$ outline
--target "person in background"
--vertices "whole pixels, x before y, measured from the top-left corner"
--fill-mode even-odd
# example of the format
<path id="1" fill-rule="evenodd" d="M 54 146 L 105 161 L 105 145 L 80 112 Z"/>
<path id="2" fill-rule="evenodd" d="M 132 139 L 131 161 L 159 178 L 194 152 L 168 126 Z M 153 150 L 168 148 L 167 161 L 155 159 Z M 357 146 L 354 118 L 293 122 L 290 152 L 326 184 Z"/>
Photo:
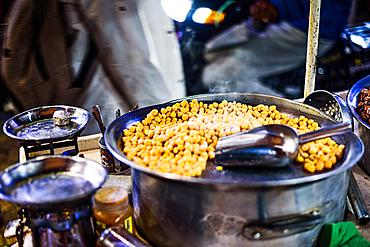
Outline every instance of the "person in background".
<path id="1" fill-rule="evenodd" d="M 2 112 L 12 114 L 13 106 L 12 100 L 12 96 L 4 84 L 1 77 L 0 78 L 0 116 Z M 0 1 L 0 29 L 1 27 L 0 34 L 0 45 L 2 46 L 5 25 L 5 17 L 12 2 L 12 0 L 2 0 L 4 1 Z M 0 58 L 0 64 L 1 62 L 1 56 Z"/>
<path id="2" fill-rule="evenodd" d="M 240 24 L 235 25 L 208 41 L 206 45 L 205 58 L 207 62 L 202 75 L 202 82 L 210 93 L 225 92 L 238 92 L 257 93 L 281 96 L 285 96 L 285 92 L 264 84 L 261 79 L 293 70 L 303 65 L 306 57 L 310 4 L 310 0 L 258 0 L 251 5 L 249 18 Z M 350 13 L 352 0 L 321 0 L 321 12 L 319 32 L 318 58 L 332 48 L 346 24 Z"/>
<path id="3" fill-rule="evenodd" d="M 91 112 L 94 105 L 99 105 L 106 126 L 114 120 L 116 109 L 120 109 L 124 113 L 129 111 L 136 105 L 142 107 L 185 96 L 181 57 L 173 22 L 165 15 L 159 0 L 84 0 L 80 1 L 16 0 L 7 18 L 7 27 L 3 46 L 5 51 L 1 68 L 4 82 L 19 104 L 22 111 L 37 107 L 61 104 L 81 107 Z M 99 133 L 98 124 L 93 119 L 84 131 L 83 135 Z"/>

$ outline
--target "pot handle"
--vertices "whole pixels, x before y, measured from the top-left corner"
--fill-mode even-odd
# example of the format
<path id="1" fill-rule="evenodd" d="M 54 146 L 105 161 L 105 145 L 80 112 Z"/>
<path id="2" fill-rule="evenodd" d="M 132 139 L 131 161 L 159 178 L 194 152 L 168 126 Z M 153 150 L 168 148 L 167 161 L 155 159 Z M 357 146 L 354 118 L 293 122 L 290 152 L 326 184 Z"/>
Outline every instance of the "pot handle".
<path id="1" fill-rule="evenodd" d="M 242 233 L 243 236 L 251 240 L 263 240 L 284 237 L 295 234 L 301 232 L 307 231 L 312 229 L 323 222 L 324 218 L 317 210 L 312 213 L 303 215 L 302 214 L 271 218 L 267 221 L 263 222 L 255 222 L 244 226 Z"/>

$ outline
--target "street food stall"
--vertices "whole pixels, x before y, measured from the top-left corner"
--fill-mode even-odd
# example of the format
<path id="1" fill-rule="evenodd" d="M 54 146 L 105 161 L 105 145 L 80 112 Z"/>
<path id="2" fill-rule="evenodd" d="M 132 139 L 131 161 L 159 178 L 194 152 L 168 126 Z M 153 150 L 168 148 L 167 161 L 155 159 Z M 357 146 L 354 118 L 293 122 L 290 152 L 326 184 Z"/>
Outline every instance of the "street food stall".
<path id="1" fill-rule="evenodd" d="M 327 224 L 352 221 L 366 240 L 370 240 L 368 207 L 370 203 L 369 182 L 370 169 L 367 164 L 369 152 L 368 135 L 370 114 L 367 110 L 370 77 L 363 78 L 348 91 L 336 94 L 314 91 L 320 1 L 311 1 L 310 22 L 306 70 L 305 99 L 295 100 L 260 94 L 232 93 L 197 95 L 133 110 L 117 118 L 105 127 L 95 107 L 93 114 L 100 126 L 101 135 L 80 136 L 90 121 L 90 113 L 84 109 L 63 105 L 38 107 L 21 113 L 5 121 L 3 132 L 20 143 L 20 162 L 5 169 L 0 175 L 0 199 L 17 205 L 14 220 L 6 224 L 7 235 L 23 247 L 30 243 L 35 246 L 112 246 L 113 237 L 118 246 L 177 246 L 318 246 L 322 228 Z M 96 219 L 95 204 L 98 193 L 101 208 L 130 203 L 133 209 L 132 220 L 120 222 L 118 228 L 112 228 L 103 217 Z M 311 136 L 334 126 L 344 127 L 341 131 L 303 141 L 303 136 Z M 97 191 L 117 185 L 128 192 L 121 197 L 117 188 L 101 194 Z M 281 129 L 288 128 L 293 137 Z M 107 230 L 97 233 L 98 227 Z M 134 231 L 129 223 L 134 222 Z"/>
<path id="2" fill-rule="evenodd" d="M 83 192 L 83 202 L 101 186 L 119 185 L 125 187 L 132 196 L 136 229 L 147 241 L 155 246 L 173 246 L 181 242 L 185 245 L 197 243 L 200 247 L 212 243 L 220 243 L 238 246 L 243 244 L 280 246 L 287 243 L 311 246 L 316 242 L 321 228 L 324 224 L 343 221 L 345 216 L 357 224 L 366 236 L 366 225 L 362 227 L 348 208 L 347 193 L 351 168 L 359 184 L 362 192 L 365 196 L 368 176 L 357 164 L 364 150 L 361 139 L 351 131 L 332 137 L 335 142 L 345 145 L 343 156 L 332 168 L 312 173 L 305 170 L 300 162 L 283 168 L 225 167 L 221 168 L 210 159 L 199 176 L 187 176 L 152 169 L 134 162 L 125 155 L 122 148 L 125 132 L 147 117 L 155 109 L 160 110 L 184 102 L 184 98 L 166 103 L 137 109 L 120 117 L 107 126 L 104 137 L 107 148 L 117 160 L 131 166 L 131 175 L 123 174 L 110 174 L 95 162 L 102 164 L 98 141 L 102 135 L 84 136 L 77 137 L 77 148 L 73 142 L 64 146 L 57 143 L 67 141 L 70 137 L 43 142 L 38 134 L 37 142 L 48 145 L 33 145 L 45 150 L 30 150 L 28 145 L 25 149 L 24 140 L 20 140 L 21 149 L 20 163 L 8 168 L 2 175 L 2 198 L 25 208 L 24 215 L 34 220 L 34 210 L 38 216 L 41 211 L 50 212 L 50 204 L 54 210 L 62 210 L 56 204 L 61 197 L 43 196 L 41 202 L 31 201 L 14 196 L 19 185 L 32 180 L 32 176 L 65 173 L 65 169 L 83 174 L 89 179 L 100 178 L 98 182 L 87 182 L 96 185 Z M 307 104 L 272 96 L 245 94 L 198 95 L 185 100 L 189 102 L 202 102 L 209 105 L 227 100 L 232 106 L 233 101 L 248 105 L 273 105 L 281 113 L 292 119 L 304 116 L 319 123 L 323 127 L 333 125 L 336 121 L 325 113 Z M 49 115 L 24 113 L 14 117 L 4 124 L 4 131 L 16 133 L 21 129 L 25 132 L 29 126 L 36 129 L 32 121 L 38 125 L 51 120 L 52 115 L 49 111 Z M 56 154 L 69 153 L 71 148 L 78 149 L 79 157 L 69 158 L 61 156 L 50 158 L 50 146 Z M 66 202 L 71 203 L 73 210 L 81 207 L 74 199 Z M 23 125 L 19 121 L 25 121 L 23 115 L 32 120 L 20 128 L 15 128 Z M 91 172 L 88 167 L 82 169 L 87 163 L 95 168 Z M 359 121 L 355 117 L 356 133 L 359 129 Z M 76 125 L 84 111 L 76 115 Z M 51 110 L 45 107 L 31 112 Z M 88 214 L 82 209 L 77 211 L 80 215 Z M 32 157 L 39 156 L 40 161 L 35 162 Z M 40 119 L 34 120 L 30 116 L 37 115 Z M 68 159 L 65 166 L 60 160 Z M 46 161 L 46 166 L 37 166 Z M 62 108 L 55 107 L 52 112 Z M 80 188 L 77 184 L 72 188 Z M 65 210 L 65 204 L 60 206 Z M 41 120 L 42 115 L 47 119 Z M 89 160 L 95 161 L 92 165 Z M 79 215 L 78 219 L 85 218 Z M 352 95 L 353 89 L 348 95 Z M 42 171 L 37 170 L 43 167 Z"/>

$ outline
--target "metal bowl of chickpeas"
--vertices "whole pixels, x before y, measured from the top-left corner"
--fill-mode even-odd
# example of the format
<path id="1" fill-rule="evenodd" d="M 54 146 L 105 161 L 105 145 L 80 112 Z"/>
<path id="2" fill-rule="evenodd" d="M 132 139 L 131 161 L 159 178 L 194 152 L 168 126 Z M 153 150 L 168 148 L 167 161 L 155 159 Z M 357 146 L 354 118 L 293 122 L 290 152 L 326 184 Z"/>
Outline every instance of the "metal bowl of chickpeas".
<path id="1" fill-rule="evenodd" d="M 350 168 L 359 160 L 364 150 L 361 140 L 351 132 L 302 145 L 296 162 L 289 167 L 281 168 L 219 167 L 213 161 L 216 142 L 221 137 L 267 124 L 286 124 L 294 128 L 300 134 L 315 130 L 336 122 L 315 108 L 301 103 L 273 96 L 250 94 L 231 93 L 202 95 L 180 99 L 157 105 L 137 109 L 118 118 L 109 125 L 105 134 L 105 142 L 110 151 L 117 159 L 131 167 L 135 224 L 146 239 L 155 246 L 204 246 L 216 243 L 231 246 L 314 246 L 321 226 L 326 223 L 342 221 L 344 213 Z"/>
<path id="2" fill-rule="evenodd" d="M 366 173 L 370 175 L 370 167 L 368 161 L 370 158 L 370 154 L 368 150 L 370 150 L 370 76 L 366 76 L 360 80 L 355 83 L 350 89 L 347 95 L 347 102 L 353 116 L 356 120 L 356 124 L 359 136 L 363 142 L 366 151 L 360 160 L 359 163 Z"/>

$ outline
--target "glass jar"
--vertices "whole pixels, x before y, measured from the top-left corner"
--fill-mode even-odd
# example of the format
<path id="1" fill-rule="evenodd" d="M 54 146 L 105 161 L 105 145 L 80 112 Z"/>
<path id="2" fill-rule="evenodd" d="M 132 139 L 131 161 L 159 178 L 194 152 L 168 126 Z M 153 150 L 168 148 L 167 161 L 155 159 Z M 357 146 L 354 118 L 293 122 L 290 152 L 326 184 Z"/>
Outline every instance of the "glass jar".
<path id="1" fill-rule="evenodd" d="M 113 226 L 123 226 L 130 234 L 135 234 L 133 219 L 133 210 L 131 206 L 128 201 L 128 195 L 127 190 L 121 187 L 117 186 L 108 186 L 98 190 L 94 195 L 93 214 L 95 230 L 98 236 L 107 228 Z"/>

